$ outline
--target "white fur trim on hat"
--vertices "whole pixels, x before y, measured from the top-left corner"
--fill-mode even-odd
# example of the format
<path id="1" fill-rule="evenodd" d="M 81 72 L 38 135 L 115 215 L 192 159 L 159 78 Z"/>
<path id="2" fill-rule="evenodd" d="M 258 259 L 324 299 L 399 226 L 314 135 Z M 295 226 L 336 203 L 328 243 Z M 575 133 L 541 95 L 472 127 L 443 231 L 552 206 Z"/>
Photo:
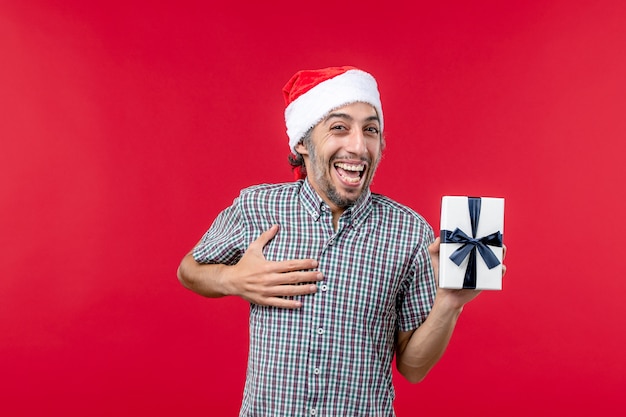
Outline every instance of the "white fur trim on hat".
<path id="1" fill-rule="evenodd" d="M 357 69 L 353 69 L 318 84 L 289 104 L 285 111 L 285 119 L 290 148 L 295 154 L 295 147 L 307 131 L 321 121 L 331 111 L 348 104 L 359 102 L 368 103 L 376 109 L 380 122 L 380 130 L 383 131 L 383 117 L 381 101 L 376 81 L 372 75 Z"/>

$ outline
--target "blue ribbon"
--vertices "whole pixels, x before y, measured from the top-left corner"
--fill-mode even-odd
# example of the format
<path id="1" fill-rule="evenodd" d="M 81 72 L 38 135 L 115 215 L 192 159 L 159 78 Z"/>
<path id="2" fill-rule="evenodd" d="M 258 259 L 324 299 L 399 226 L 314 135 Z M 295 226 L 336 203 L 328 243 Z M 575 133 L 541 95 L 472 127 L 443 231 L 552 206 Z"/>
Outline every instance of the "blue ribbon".
<path id="1" fill-rule="evenodd" d="M 502 236 L 500 231 L 491 234 L 480 238 L 476 238 L 476 233 L 481 211 L 481 199 L 476 197 L 469 197 L 468 202 L 472 233 L 471 237 L 457 227 L 454 231 L 444 230 L 441 231 L 441 243 L 458 243 L 463 245 L 451 254 L 449 258 L 459 267 L 464 260 L 469 255 L 468 265 L 465 272 L 463 288 L 470 289 L 475 289 L 477 276 L 476 253 L 478 251 L 489 269 L 499 266 L 500 262 L 489 246 L 503 247 Z"/>

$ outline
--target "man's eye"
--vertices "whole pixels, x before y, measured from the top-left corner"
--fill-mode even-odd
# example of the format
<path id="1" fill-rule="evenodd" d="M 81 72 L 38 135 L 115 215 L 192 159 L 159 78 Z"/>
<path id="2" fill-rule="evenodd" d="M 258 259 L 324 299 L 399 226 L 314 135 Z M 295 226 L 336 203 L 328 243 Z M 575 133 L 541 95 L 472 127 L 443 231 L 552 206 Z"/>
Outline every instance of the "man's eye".
<path id="1" fill-rule="evenodd" d="M 379 130 L 375 127 L 369 127 L 365 130 L 370 133 L 377 134 L 379 133 Z"/>

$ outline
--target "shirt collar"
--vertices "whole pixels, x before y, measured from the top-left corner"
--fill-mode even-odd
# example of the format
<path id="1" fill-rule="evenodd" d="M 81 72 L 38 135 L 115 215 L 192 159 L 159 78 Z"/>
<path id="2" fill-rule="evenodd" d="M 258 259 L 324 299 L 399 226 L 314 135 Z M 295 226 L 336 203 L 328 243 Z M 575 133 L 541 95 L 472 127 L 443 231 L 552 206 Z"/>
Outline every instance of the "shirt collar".
<path id="1" fill-rule="evenodd" d="M 300 190 L 300 201 L 305 210 L 313 217 L 315 221 L 319 220 L 323 210 L 329 208 L 312 187 L 307 179 L 299 180 L 302 184 Z M 352 224 L 356 229 L 367 217 L 371 211 L 372 207 L 372 196 L 369 187 L 361 195 L 358 200 L 343 213 L 342 217 L 347 218 L 348 222 Z"/>

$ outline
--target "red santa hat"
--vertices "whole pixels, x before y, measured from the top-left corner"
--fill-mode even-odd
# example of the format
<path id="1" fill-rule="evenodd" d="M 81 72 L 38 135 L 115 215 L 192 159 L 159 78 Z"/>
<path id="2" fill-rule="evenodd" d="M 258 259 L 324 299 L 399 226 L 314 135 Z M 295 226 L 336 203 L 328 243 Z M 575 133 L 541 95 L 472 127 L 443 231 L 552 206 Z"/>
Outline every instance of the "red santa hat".
<path id="1" fill-rule="evenodd" d="M 290 149 L 295 154 L 295 147 L 307 131 L 314 126 L 333 110 L 348 104 L 359 102 L 368 103 L 376 109 L 380 122 L 381 133 L 383 129 L 383 117 L 381 101 L 376 81 L 373 76 L 368 73 L 351 66 L 342 66 L 340 67 L 332 67 L 316 70 L 302 70 L 296 73 L 287 83 L 283 89 L 284 98 L 286 103 L 285 118 Z"/>

